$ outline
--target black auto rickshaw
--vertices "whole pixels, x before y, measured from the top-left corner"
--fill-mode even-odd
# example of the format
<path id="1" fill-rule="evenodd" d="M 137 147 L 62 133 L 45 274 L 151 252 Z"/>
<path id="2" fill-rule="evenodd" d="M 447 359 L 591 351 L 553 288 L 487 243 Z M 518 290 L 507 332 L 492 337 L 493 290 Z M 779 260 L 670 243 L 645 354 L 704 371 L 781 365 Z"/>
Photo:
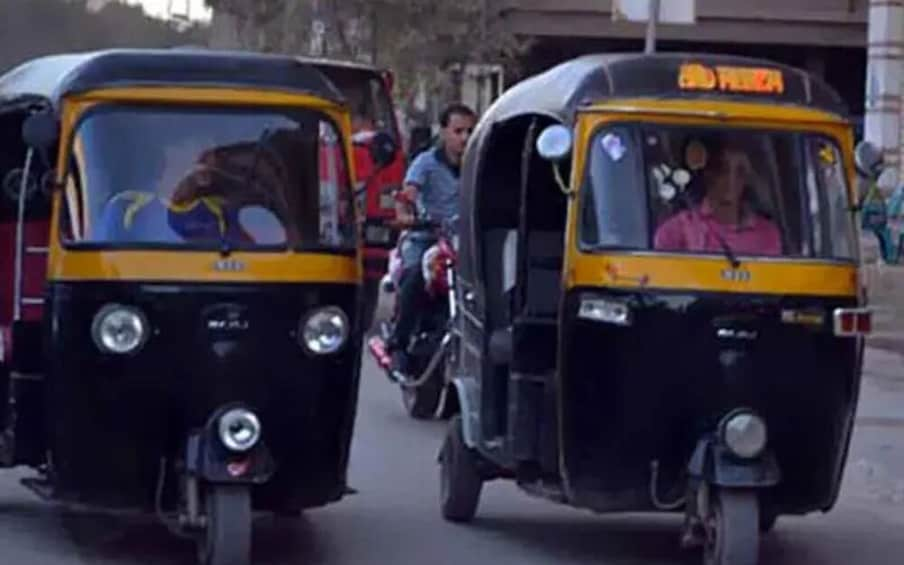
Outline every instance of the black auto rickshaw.
<path id="1" fill-rule="evenodd" d="M 348 493 L 347 468 L 356 407 L 361 351 L 362 244 L 355 218 L 349 111 L 338 90 L 319 71 L 293 58 L 243 53 L 165 50 L 112 50 L 44 57 L 26 63 L 0 77 L 0 129 L 7 175 L 21 182 L 3 202 L 2 258 L 11 258 L 2 273 L 15 291 L 1 296 L 13 306 L 3 323 L 4 357 L 2 467 L 30 466 L 38 473 L 22 482 L 44 498 L 80 506 L 154 512 L 175 531 L 196 538 L 201 562 L 212 565 L 250 563 L 252 511 L 292 516 L 304 509 L 334 503 Z"/>
<path id="2" fill-rule="evenodd" d="M 840 97 L 822 81 L 802 71 L 762 60 L 703 54 L 620 54 L 581 56 L 517 84 L 499 98 L 479 122 L 464 159 L 452 367 L 460 405 L 440 454 L 442 514 L 450 521 L 468 521 L 475 515 L 483 483 L 498 478 L 513 480 L 528 493 L 596 512 L 684 512 L 683 544 L 704 549 L 706 564 L 754 565 L 758 559 L 759 534 L 772 528 L 778 515 L 829 511 L 836 503 L 855 416 L 865 335 L 872 321 L 860 281 L 852 132 Z"/>

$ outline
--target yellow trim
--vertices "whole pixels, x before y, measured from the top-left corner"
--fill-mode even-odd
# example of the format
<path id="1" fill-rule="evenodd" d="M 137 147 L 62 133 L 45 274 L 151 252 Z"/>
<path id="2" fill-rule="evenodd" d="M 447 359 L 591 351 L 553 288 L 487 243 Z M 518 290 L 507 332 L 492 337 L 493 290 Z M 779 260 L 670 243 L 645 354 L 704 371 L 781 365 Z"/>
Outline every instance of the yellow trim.
<path id="1" fill-rule="evenodd" d="M 648 277 L 647 286 L 663 289 L 825 296 L 857 296 L 857 266 L 787 258 L 776 261 L 742 261 L 742 270 L 750 274 L 748 282 L 733 282 L 722 277 L 723 271 L 730 266 L 725 259 L 647 253 L 608 255 L 590 255 L 579 252 L 577 241 L 579 190 L 575 190 L 568 206 L 564 266 L 565 289 L 580 286 L 603 286 L 638 288 L 644 276 Z M 631 99 L 609 101 L 594 105 L 579 114 L 577 120 L 570 187 L 580 187 L 585 177 L 586 155 L 591 136 L 599 127 L 609 123 L 628 121 L 650 124 L 710 126 L 769 129 L 822 134 L 835 141 L 842 152 L 843 162 L 848 175 L 849 201 L 856 202 L 856 175 L 853 157 L 853 134 L 850 124 L 836 115 L 813 109 L 764 104 L 686 100 Z M 622 277 L 616 281 L 603 275 L 614 266 Z"/>
<path id="2" fill-rule="evenodd" d="M 763 102 L 744 102 L 691 99 L 679 99 L 628 98 L 608 100 L 590 105 L 583 112 L 596 112 L 621 113 L 627 116 L 638 114 L 649 116 L 665 114 L 684 114 L 694 120 L 700 120 L 700 117 L 708 114 L 714 118 L 737 119 L 756 121 L 785 122 L 792 125 L 797 124 L 806 129 L 813 123 L 830 123 L 840 125 L 849 124 L 849 121 L 836 114 L 813 108 Z"/>
<path id="3" fill-rule="evenodd" d="M 789 260 L 771 261 L 741 261 L 741 267 L 736 271 L 748 276 L 732 277 L 732 267 L 723 257 L 684 257 L 671 255 L 648 255 L 608 254 L 603 255 L 577 255 L 566 275 L 565 288 L 584 287 L 605 287 L 629 289 L 683 290 L 734 293 L 850 297 L 857 296 L 857 267 L 853 264 L 836 264 L 793 262 Z"/>
<path id="4" fill-rule="evenodd" d="M 60 253 L 50 264 L 48 274 L 49 281 L 83 281 L 106 280 L 153 282 L 266 283 L 336 283 L 359 284 L 362 274 L 361 262 L 354 257 L 329 254 L 309 253 L 276 253 L 236 252 L 224 260 L 231 264 L 244 266 L 241 270 L 216 270 L 215 265 L 223 259 L 215 252 L 181 251 L 81 251 Z"/>
<path id="5" fill-rule="evenodd" d="M 58 280 L 82 280 L 102 278 L 138 280 L 166 280 L 170 281 L 203 280 L 234 282 L 354 282 L 361 277 L 363 255 L 360 244 L 354 258 L 332 255 L 288 254 L 236 254 L 235 257 L 251 267 L 246 272 L 234 273 L 212 271 L 211 255 L 178 250 L 162 252 L 110 252 L 68 251 L 62 248 L 58 224 L 62 208 L 62 199 L 58 194 L 54 199 L 49 248 L 48 278 Z M 67 168 L 76 123 L 86 111 L 100 104 L 118 102 L 138 102 L 179 105 L 238 106 L 278 106 L 311 108 L 323 112 L 335 122 L 342 141 L 350 192 L 358 181 L 352 159 L 351 120 L 348 108 L 344 105 L 314 96 L 266 90 L 207 87 L 196 88 L 152 87 L 136 87 L 95 90 L 65 99 L 62 104 L 60 150 L 57 156 L 57 181 L 63 182 L 62 174 Z M 91 221 L 83 211 L 89 206 L 86 193 L 82 198 L 82 208 L 72 212 L 82 219 L 81 234 L 89 233 Z M 353 217 L 358 217 L 357 202 L 350 194 Z"/>

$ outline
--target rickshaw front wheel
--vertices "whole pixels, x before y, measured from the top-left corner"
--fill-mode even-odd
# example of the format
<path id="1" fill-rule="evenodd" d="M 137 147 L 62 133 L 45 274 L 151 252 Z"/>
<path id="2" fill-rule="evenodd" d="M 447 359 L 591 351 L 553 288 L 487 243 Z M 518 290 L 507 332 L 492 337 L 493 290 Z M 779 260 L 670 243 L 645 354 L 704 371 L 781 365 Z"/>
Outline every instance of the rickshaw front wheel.
<path id="1" fill-rule="evenodd" d="M 706 541 L 704 548 L 704 565 L 758 565 L 760 524 L 758 498 L 755 491 L 719 489 L 713 492 L 709 516 L 705 519 Z"/>
<path id="2" fill-rule="evenodd" d="M 199 565 L 251 565 L 251 540 L 252 514 L 250 488 L 245 485 L 210 485 L 206 495 L 206 514 L 207 518 L 206 531 L 198 540 Z"/>
<path id="3" fill-rule="evenodd" d="M 479 473 L 474 452 L 464 443 L 461 415 L 456 415 L 450 420 L 446 437 L 440 455 L 440 498 L 442 515 L 446 520 L 454 522 L 469 522 L 475 516 L 481 493 L 483 481 Z"/>

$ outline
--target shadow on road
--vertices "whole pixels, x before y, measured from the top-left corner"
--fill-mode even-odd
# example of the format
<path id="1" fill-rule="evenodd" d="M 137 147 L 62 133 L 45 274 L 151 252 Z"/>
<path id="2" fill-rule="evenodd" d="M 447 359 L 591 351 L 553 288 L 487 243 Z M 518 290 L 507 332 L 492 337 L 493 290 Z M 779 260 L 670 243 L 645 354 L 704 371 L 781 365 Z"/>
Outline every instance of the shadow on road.
<path id="1" fill-rule="evenodd" d="M 126 518 L 96 513 L 64 511 L 57 512 L 60 523 L 69 540 L 77 549 L 79 557 L 86 563 L 97 563 L 175 565 L 196 565 L 195 545 L 192 540 L 175 536 L 153 517 L 130 517 Z M 305 517 L 293 519 L 265 516 L 255 517 L 253 536 L 253 563 L 263 565 L 286 565 L 292 563 L 319 564 L 327 561 L 317 542 L 313 527 Z"/>

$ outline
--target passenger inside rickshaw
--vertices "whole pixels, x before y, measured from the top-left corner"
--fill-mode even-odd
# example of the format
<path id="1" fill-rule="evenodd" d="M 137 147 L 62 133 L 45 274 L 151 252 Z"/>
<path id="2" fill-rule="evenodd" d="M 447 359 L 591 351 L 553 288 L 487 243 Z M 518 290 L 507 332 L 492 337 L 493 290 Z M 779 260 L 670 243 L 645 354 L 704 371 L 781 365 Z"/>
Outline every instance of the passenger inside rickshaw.
<path id="1" fill-rule="evenodd" d="M 820 233 L 808 233 L 808 228 L 820 232 L 831 228 L 816 225 L 807 218 L 829 206 L 819 188 L 806 184 L 801 173 L 810 163 L 801 151 L 800 138 L 794 134 L 739 130 L 692 129 L 675 126 L 618 126 L 603 128 L 593 139 L 589 151 L 588 172 L 582 194 L 579 236 L 581 246 L 585 251 L 642 250 L 712 254 L 767 256 L 810 256 L 826 246 L 812 240 Z"/>
<path id="2" fill-rule="evenodd" d="M 781 232 L 774 222 L 756 206 L 757 192 L 753 186 L 759 182 L 747 151 L 738 143 L 726 142 L 716 145 L 710 152 L 710 156 L 697 179 L 702 185 L 702 197 L 659 224 L 654 237 L 654 249 L 668 251 L 719 252 L 721 248 L 720 238 L 736 253 L 759 255 L 782 255 Z"/>
<path id="3" fill-rule="evenodd" d="M 139 110 L 125 110 L 126 116 L 118 117 L 116 109 L 85 120 L 76 139 L 76 145 L 90 147 L 90 152 L 76 152 L 77 167 L 70 171 L 70 178 L 77 177 L 80 185 L 90 186 L 84 241 L 175 245 L 184 244 L 223 245 L 231 247 L 268 246 L 352 245 L 355 219 L 351 215 L 349 178 L 343 160 L 340 139 L 333 125 L 306 111 L 299 116 L 225 114 L 190 112 L 149 111 L 149 120 Z M 329 130 L 333 143 L 324 142 L 324 129 Z M 135 132 L 141 131 L 142 141 L 139 145 Z"/>

